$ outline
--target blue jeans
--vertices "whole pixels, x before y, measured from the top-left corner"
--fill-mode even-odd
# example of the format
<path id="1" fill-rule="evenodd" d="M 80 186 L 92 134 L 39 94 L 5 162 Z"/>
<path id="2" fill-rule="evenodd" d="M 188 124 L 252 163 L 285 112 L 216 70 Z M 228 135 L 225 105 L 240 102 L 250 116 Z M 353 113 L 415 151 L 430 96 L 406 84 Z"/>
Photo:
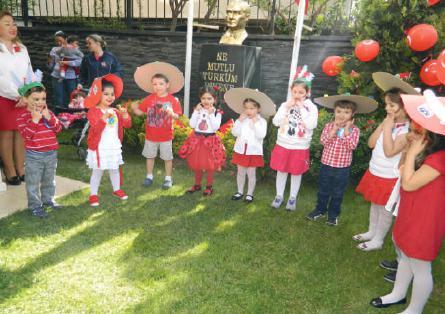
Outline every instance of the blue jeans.
<path id="1" fill-rule="evenodd" d="M 78 83 L 77 79 L 59 79 L 52 76 L 53 99 L 54 103 L 52 105 L 61 108 L 67 108 L 70 101 L 70 95 L 73 90 L 77 88 L 77 83 Z M 55 110 L 56 112 L 59 110 Z"/>
<path id="2" fill-rule="evenodd" d="M 349 182 L 350 171 L 350 167 L 342 168 L 337 168 L 322 164 L 321 165 L 318 183 L 318 197 L 316 209 L 319 213 L 324 213 L 328 212 L 328 218 L 336 218 L 340 215 L 342 202 L 344 193 Z"/>
<path id="3" fill-rule="evenodd" d="M 28 201 L 28 208 L 32 210 L 45 204 L 49 204 L 53 201 L 55 193 L 55 177 L 57 165 L 57 151 L 55 150 L 41 153 L 27 150 L 25 157 L 25 175 L 26 189 Z"/>

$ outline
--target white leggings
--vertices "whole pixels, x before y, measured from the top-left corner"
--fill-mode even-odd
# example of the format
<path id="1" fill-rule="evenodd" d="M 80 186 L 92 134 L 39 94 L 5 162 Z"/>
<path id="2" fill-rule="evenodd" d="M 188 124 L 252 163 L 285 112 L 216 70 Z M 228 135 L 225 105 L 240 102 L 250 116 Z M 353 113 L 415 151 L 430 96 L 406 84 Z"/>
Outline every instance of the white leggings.
<path id="1" fill-rule="evenodd" d="M 246 174 L 248 178 L 248 186 L 247 195 L 249 195 L 253 196 L 256 184 L 256 167 L 243 167 L 238 165 L 237 180 L 238 193 L 243 194 L 245 182 Z"/>
<path id="2" fill-rule="evenodd" d="M 289 173 L 277 171 L 276 186 L 276 195 L 281 197 L 282 199 L 284 196 L 284 192 L 288 175 L 288 174 Z M 301 183 L 302 175 L 291 175 L 290 194 L 290 198 L 296 198 L 300 188 Z"/>
<path id="3" fill-rule="evenodd" d="M 402 313 L 405 314 L 421 314 L 425 305 L 427 302 L 433 288 L 433 280 L 431 272 L 431 262 L 408 257 L 401 251 L 401 258 L 398 266 L 396 278 L 392 292 L 389 294 L 382 297 L 382 303 L 393 303 L 405 298 L 411 281 L 413 282 L 411 299 L 409 305 Z"/>
<path id="4" fill-rule="evenodd" d="M 98 195 L 98 192 L 101 181 L 102 176 L 105 170 L 96 169 L 92 169 L 92 174 L 90 180 L 90 187 L 91 195 Z M 120 178 L 119 169 L 109 169 L 108 172 L 109 172 L 109 176 L 113 189 L 113 191 L 116 191 L 120 189 Z"/>

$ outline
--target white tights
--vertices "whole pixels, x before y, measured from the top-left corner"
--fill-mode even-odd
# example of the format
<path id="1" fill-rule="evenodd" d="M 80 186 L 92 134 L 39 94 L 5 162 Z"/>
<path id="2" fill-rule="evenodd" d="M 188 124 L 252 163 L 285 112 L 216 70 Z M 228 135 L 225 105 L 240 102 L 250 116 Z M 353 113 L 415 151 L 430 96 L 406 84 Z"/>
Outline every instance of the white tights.
<path id="1" fill-rule="evenodd" d="M 98 195 L 98 192 L 102 176 L 104 172 L 104 170 L 97 169 L 93 169 L 92 174 L 90 180 L 90 187 L 91 195 Z M 116 191 L 120 189 L 120 178 L 119 169 L 109 169 L 108 172 L 109 172 L 109 176 L 113 189 L 113 191 Z"/>
<path id="2" fill-rule="evenodd" d="M 396 302 L 406 297 L 406 296 L 411 280 L 413 284 L 411 299 L 409 305 L 402 313 L 405 314 L 421 314 L 426 303 L 433 289 L 433 280 L 431 272 L 431 262 L 408 257 L 402 251 L 402 257 L 399 263 L 394 287 L 391 293 L 381 297 L 383 304 Z"/>
<path id="3" fill-rule="evenodd" d="M 367 251 L 379 249 L 383 246 L 384 239 L 390 228 L 392 223 L 392 213 L 386 210 L 384 206 L 378 205 L 371 202 L 369 222 L 369 227 L 367 233 L 360 234 L 360 237 L 367 242 L 364 243 L 366 247 L 363 250 Z"/>
<path id="4" fill-rule="evenodd" d="M 289 173 L 277 171 L 276 186 L 276 195 L 282 198 L 284 197 L 284 192 L 288 175 L 288 174 Z M 296 198 L 300 188 L 301 183 L 302 175 L 291 175 L 290 196 L 290 198 Z"/>
<path id="5" fill-rule="evenodd" d="M 237 180 L 238 193 L 243 194 L 244 190 L 245 180 L 246 174 L 248 178 L 248 188 L 247 195 L 249 195 L 253 196 L 256 184 L 256 168 L 254 167 L 243 167 L 238 165 Z"/>

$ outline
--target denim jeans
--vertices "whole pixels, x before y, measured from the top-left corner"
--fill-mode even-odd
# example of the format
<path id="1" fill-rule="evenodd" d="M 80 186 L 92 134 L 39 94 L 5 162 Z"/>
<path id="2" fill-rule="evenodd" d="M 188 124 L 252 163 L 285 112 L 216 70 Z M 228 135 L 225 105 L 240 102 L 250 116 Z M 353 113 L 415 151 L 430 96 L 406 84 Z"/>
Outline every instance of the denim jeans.
<path id="1" fill-rule="evenodd" d="M 77 79 L 59 79 L 52 76 L 53 99 L 53 106 L 61 108 L 67 108 L 70 100 L 70 95 L 73 90 L 76 89 L 78 81 Z M 57 113 L 58 113 L 58 110 L 53 110 Z"/>
<path id="2" fill-rule="evenodd" d="M 27 150 L 25 157 L 25 175 L 26 189 L 28 201 L 28 209 L 34 209 L 45 204 L 51 203 L 53 201 L 55 193 L 55 177 L 57 165 L 57 151 L 55 150 L 41 153 Z"/>
<path id="3" fill-rule="evenodd" d="M 321 165 L 318 183 L 318 197 L 316 209 L 319 213 L 324 213 L 328 212 L 328 218 L 336 218 L 340 215 L 342 202 L 344 193 L 349 182 L 350 167 L 342 168 L 337 168 L 322 164 Z"/>

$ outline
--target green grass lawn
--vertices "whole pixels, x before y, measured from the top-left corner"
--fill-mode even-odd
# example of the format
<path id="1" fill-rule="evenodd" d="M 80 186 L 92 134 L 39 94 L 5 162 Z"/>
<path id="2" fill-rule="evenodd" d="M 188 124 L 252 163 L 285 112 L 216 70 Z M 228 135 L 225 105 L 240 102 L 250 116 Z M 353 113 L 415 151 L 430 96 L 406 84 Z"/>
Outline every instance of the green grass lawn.
<path id="1" fill-rule="evenodd" d="M 215 193 L 207 198 L 200 195 L 184 195 L 184 191 L 192 184 L 193 176 L 182 161 L 175 161 L 174 187 L 167 191 L 161 190 L 163 165 L 157 162 L 154 187 L 144 188 L 141 184 L 145 175 L 144 160 L 138 155 L 125 156 L 125 189 L 129 195 L 129 200 L 123 202 L 111 197 L 111 188 L 107 175 L 103 179 L 100 208 L 91 208 L 88 204 L 88 190 L 76 192 L 59 200 L 66 208 L 50 214 L 47 220 L 35 219 L 26 210 L 0 221 L 0 313 L 13 313 L 224 313 L 252 312 L 261 313 L 399 313 L 403 306 L 382 310 L 373 309 L 368 304 L 370 299 L 390 291 L 393 286 L 383 280 L 384 271 L 378 267 L 379 260 L 395 257 L 389 236 L 383 250 L 376 252 L 360 252 L 350 236 L 367 228 L 368 205 L 350 189 L 346 195 L 339 227 L 327 227 L 323 221 L 309 222 L 303 217 L 313 208 L 316 198 L 316 187 L 305 178 L 299 196 L 297 212 L 289 213 L 283 210 L 273 211 L 268 207 L 274 196 L 274 179 L 258 182 L 254 203 L 247 205 L 229 200 L 236 188 L 234 171 L 228 170 L 216 175 Z M 445 258 L 443 252 L 433 265 L 435 284 L 434 291 L 424 313 L 445 313 Z M 89 172 L 83 162 L 77 160 L 73 146 L 63 146 L 60 151 L 58 174 L 88 182 Z"/>

